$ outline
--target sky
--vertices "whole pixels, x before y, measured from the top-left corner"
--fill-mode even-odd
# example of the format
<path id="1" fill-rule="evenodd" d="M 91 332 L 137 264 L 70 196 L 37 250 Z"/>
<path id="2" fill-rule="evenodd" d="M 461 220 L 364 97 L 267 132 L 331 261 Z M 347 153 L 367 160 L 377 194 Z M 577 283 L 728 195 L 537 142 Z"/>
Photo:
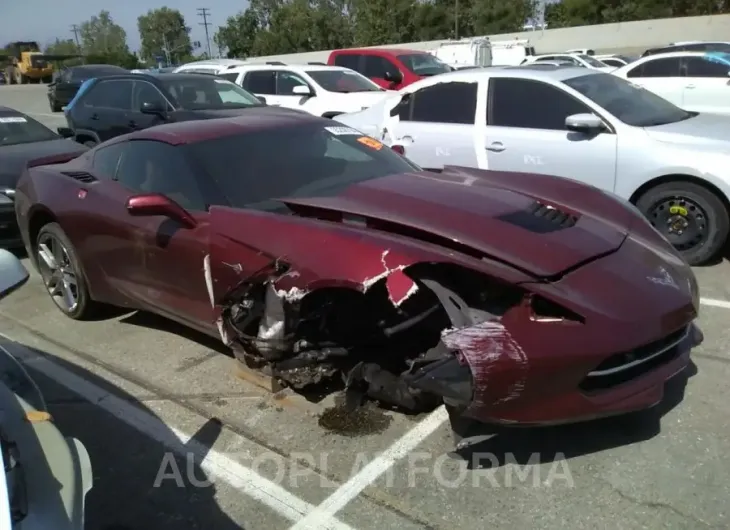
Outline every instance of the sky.
<path id="1" fill-rule="evenodd" d="M 205 29 L 201 24 L 203 18 L 197 15 L 196 8 L 209 8 L 211 47 L 215 50 L 212 38 L 219 25 L 225 24 L 227 18 L 245 9 L 249 3 L 244 0 L 178 0 L 167 2 L 152 0 L 73 0 L 69 2 L 60 2 L 56 0 L 0 0 L 0 46 L 13 41 L 36 41 L 42 46 L 59 38 L 73 38 L 72 25 L 77 25 L 104 10 L 109 11 L 113 20 L 127 31 L 127 42 L 131 50 L 136 51 L 141 44 L 137 27 L 137 17 L 149 10 L 165 6 L 177 9 L 182 13 L 188 26 L 192 28 L 191 40 L 200 42 L 205 49 Z"/>

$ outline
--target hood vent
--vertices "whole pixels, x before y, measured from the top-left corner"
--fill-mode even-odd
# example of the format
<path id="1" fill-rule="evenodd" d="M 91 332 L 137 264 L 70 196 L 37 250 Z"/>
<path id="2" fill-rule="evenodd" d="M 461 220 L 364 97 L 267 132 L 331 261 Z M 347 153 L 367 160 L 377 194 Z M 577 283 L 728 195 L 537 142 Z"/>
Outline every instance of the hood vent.
<path id="1" fill-rule="evenodd" d="M 91 183 L 97 181 L 96 177 L 87 172 L 83 171 L 63 171 L 62 174 L 70 177 L 78 181 L 86 183 Z"/>
<path id="2" fill-rule="evenodd" d="M 499 220 L 518 226 L 536 233 L 548 233 L 572 227 L 579 221 L 577 216 L 548 205 L 535 201 L 525 210 L 515 212 L 498 217 Z"/>

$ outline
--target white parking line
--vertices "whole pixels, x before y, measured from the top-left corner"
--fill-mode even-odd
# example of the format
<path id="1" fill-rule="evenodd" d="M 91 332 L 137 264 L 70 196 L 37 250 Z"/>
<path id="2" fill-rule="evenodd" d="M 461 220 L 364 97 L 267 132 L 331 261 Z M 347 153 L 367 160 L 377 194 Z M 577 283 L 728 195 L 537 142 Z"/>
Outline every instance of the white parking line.
<path id="1" fill-rule="evenodd" d="M 48 117 L 54 118 L 65 119 L 65 115 L 62 113 L 53 114 L 47 113 L 26 112 L 26 115 L 27 114 L 31 116 Z"/>
<path id="2" fill-rule="evenodd" d="M 700 298 L 700 304 L 714 307 L 718 307 L 728 309 L 730 309 L 730 301 L 721 300 L 708 298 Z"/>
<path id="3" fill-rule="evenodd" d="M 0 332 L 1 337 L 11 341 L 12 354 L 20 361 L 38 371 L 152 439 L 164 445 L 172 451 L 184 456 L 192 454 L 199 463 L 201 468 L 213 478 L 223 481 L 249 497 L 265 505 L 280 515 L 293 522 L 299 521 L 308 514 L 317 510 L 315 506 L 301 499 L 277 484 L 222 454 L 215 451 L 194 440 L 190 436 L 164 424 L 156 416 L 141 409 L 71 372 L 49 359 L 28 349 Z M 336 530 L 355 530 L 333 517 L 328 517 L 323 514 L 318 517 L 318 528 Z"/>
<path id="4" fill-rule="evenodd" d="M 365 489 L 373 483 L 399 460 L 407 455 L 448 420 L 448 414 L 444 407 L 440 407 L 414 427 L 334 492 L 310 513 L 288 530 L 318 529 L 323 528 L 327 521 L 331 521 L 337 513 L 354 499 Z"/>

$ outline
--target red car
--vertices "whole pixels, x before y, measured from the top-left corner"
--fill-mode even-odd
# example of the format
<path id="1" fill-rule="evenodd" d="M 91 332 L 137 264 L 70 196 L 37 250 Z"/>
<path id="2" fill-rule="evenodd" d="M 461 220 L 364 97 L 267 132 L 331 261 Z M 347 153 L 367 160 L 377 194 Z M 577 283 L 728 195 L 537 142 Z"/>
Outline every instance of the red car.
<path id="1" fill-rule="evenodd" d="M 407 86 L 425 77 L 448 72 L 454 70 L 433 55 L 427 52 L 416 50 L 388 48 L 352 48 L 332 51 L 328 59 L 328 64 L 352 69 L 369 78 L 380 86 L 387 89 L 398 90 Z"/>
<path id="2" fill-rule="evenodd" d="M 72 319 L 87 319 L 101 303 L 154 312 L 212 335 L 231 346 L 240 360 L 261 367 L 289 386 L 330 385 L 404 409 L 419 410 L 445 401 L 453 415 L 488 422 L 543 424 L 577 421 L 649 408 L 662 400 L 664 383 L 688 365 L 690 350 L 703 339 L 694 321 L 698 313 L 698 289 L 691 268 L 633 207 L 597 189 L 570 180 L 536 175 L 448 167 L 441 173 L 426 172 L 372 138 L 322 118 L 265 106 L 241 117 L 169 124 L 114 138 L 78 157 L 33 162 L 18 184 L 15 203 L 22 238 L 57 307 Z"/>

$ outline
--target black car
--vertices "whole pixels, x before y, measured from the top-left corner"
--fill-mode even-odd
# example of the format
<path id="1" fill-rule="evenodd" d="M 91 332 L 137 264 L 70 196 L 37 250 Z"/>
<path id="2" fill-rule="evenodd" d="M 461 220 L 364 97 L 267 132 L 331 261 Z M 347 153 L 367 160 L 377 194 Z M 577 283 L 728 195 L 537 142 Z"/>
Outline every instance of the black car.
<path id="1" fill-rule="evenodd" d="M 16 223 L 14 205 L 14 193 L 17 182 L 28 163 L 32 160 L 64 154 L 80 154 L 88 149 L 58 135 L 39 122 L 13 109 L 0 106 L 0 246 L 7 248 L 22 246 Z"/>
<path id="2" fill-rule="evenodd" d="M 61 70 L 55 73 L 53 81 L 48 85 L 48 99 L 52 112 L 60 112 L 62 108 L 70 103 L 76 94 L 83 82 L 89 79 L 94 78 L 127 73 L 128 70 L 114 65 L 98 64 L 92 64 L 69 67 L 65 67 Z"/>
<path id="3" fill-rule="evenodd" d="M 67 107 L 65 113 L 69 128 L 59 128 L 60 133 L 90 147 L 114 137 L 137 130 L 143 129 L 164 123 L 235 116 L 245 113 L 249 108 L 265 106 L 257 97 L 229 81 L 206 75 L 181 73 L 131 73 L 94 79 L 86 83 L 79 91 L 78 96 Z"/>
<path id="4" fill-rule="evenodd" d="M 647 49 L 642 55 L 642 57 L 664 53 L 686 51 L 690 51 L 694 52 L 701 51 L 717 52 L 730 53 L 730 43 L 726 42 L 689 42 L 683 43 L 671 44 L 667 46 Z"/>

